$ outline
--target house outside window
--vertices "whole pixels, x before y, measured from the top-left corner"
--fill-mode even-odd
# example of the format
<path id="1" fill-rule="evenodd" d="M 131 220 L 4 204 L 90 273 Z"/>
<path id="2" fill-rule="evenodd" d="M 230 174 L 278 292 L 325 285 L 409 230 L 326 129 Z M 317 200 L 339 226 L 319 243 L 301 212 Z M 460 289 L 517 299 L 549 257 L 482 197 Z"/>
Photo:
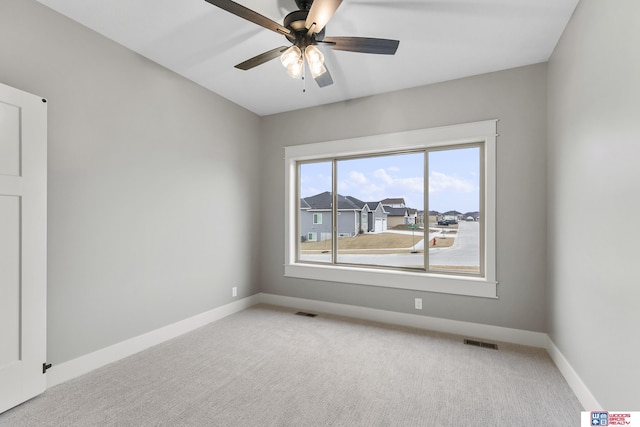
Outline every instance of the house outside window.
<path id="1" fill-rule="evenodd" d="M 361 138 L 344 141 L 334 141 L 286 148 L 287 181 L 286 250 L 285 276 L 487 297 L 496 297 L 495 260 L 495 164 L 496 120 L 484 122 Z M 314 240 L 296 241 L 291 236 L 317 233 Z M 451 216 L 452 211 L 461 221 L 443 221 L 445 214 Z M 329 226 L 322 224 L 326 218 L 331 218 Z M 304 219 L 311 212 L 313 221 Z"/>

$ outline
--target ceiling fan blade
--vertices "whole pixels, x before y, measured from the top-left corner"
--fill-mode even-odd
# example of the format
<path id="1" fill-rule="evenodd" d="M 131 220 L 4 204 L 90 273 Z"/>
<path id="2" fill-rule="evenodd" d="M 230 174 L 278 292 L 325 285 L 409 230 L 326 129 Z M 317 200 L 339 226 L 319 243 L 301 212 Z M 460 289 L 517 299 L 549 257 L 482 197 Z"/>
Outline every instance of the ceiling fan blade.
<path id="1" fill-rule="evenodd" d="M 314 0 L 307 16 L 305 27 L 313 33 L 320 33 L 342 2 L 342 0 Z"/>
<path id="2" fill-rule="evenodd" d="M 234 67 L 242 70 L 248 70 L 269 61 L 278 57 L 289 47 L 285 46 L 281 46 L 256 56 L 245 61 L 239 64 Z"/>
<path id="3" fill-rule="evenodd" d="M 314 79 L 320 88 L 322 88 L 330 85 L 333 84 L 333 80 L 331 75 L 328 69 L 325 64 L 326 71 L 322 74 Z"/>
<path id="4" fill-rule="evenodd" d="M 247 20 L 279 34 L 286 35 L 291 34 L 290 30 L 274 21 L 248 8 L 230 0 L 204 0 L 209 3 L 229 12 L 239 17 Z"/>
<path id="5" fill-rule="evenodd" d="M 331 44 L 331 46 L 334 50 L 338 50 L 365 53 L 376 54 L 394 55 L 399 45 L 399 41 L 397 40 L 359 37 L 325 37 L 323 41 L 317 43 L 324 44 Z"/>

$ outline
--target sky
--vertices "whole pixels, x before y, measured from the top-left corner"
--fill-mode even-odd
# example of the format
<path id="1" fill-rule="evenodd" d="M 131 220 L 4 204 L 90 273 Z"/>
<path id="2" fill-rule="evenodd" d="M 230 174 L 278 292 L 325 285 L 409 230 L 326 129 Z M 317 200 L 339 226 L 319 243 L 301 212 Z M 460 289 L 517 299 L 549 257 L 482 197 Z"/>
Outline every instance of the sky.
<path id="1" fill-rule="evenodd" d="M 405 198 L 406 206 L 420 210 L 424 209 L 424 163 L 423 152 L 341 160 L 337 162 L 338 193 L 344 196 L 352 196 L 366 202 L 377 201 L 387 198 Z M 479 190 L 480 164 L 479 157 L 480 149 L 476 147 L 463 148 L 428 152 L 429 184 L 429 209 L 441 212 L 456 210 L 463 213 L 479 211 Z M 312 196 L 327 191 L 331 191 L 331 161 L 301 164 L 300 192 L 302 197 Z"/>

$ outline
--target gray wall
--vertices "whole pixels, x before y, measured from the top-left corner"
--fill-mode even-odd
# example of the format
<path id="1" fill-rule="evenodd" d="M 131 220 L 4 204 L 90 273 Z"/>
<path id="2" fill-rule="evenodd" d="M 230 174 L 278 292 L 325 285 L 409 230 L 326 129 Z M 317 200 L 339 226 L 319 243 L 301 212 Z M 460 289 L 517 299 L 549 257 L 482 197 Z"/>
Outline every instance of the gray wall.
<path id="1" fill-rule="evenodd" d="M 277 214 L 263 217 L 261 247 L 261 290 L 268 293 L 340 303 L 537 331 L 545 331 L 546 225 L 546 63 L 520 68 L 293 112 L 270 116 L 262 118 L 261 173 L 261 206 L 273 206 Z M 283 278 L 284 246 L 284 146 L 478 121 L 499 118 L 497 209 L 499 300 L 487 299 L 347 284 Z M 287 123 L 305 123 L 304 132 L 292 133 Z M 414 297 L 422 297 L 424 310 L 419 311 L 413 309 Z"/>
<path id="2" fill-rule="evenodd" d="M 640 24 L 640 2 L 633 0 L 602 1 L 581 0 L 549 63 L 548 86 L 549 228 L 549 333 L 554 342 L 605 409 L 640 410 L 638 387 L 640 380 L 640 280 L 637 268 L 640 251 L 640 228 L 637 218 L 640 211 Z"/>
<path id="3" fill-rule="evenodd" d="M 258 233 L 257 215 L 252 215 L 257 201 L 259 118 L 245 110 L 31 0 L 1 0 L 0 5 L 0 82 L 49 98 L 48 293 L 48 361 L 57 364 L 230 302 L 232 286 L 239 286 L 239 298 L 258 292 L 255 238 Z"/>

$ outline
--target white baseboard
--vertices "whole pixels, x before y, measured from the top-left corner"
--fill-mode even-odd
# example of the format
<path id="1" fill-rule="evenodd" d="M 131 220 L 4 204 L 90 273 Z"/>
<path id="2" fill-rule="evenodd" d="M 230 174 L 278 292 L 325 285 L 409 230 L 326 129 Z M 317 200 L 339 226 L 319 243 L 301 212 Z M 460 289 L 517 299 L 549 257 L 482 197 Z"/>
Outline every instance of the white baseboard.
<path id="1" fill-rule="evenodd" d="M 461 335 L 476 338 L 499 341 L 541 348 L 546 348 L 547 338 L 546 333 L 534 332 L 495 326 L 424 316 L 349 305 L 261 293 L 258 298 L 262 303 L 302 309 L 349 317 L 403 326 Z"/>
<path id="2" fill-rule="evenodd" d="M 600 405 L 596 399 L 570 364 L 551 339 L 551 338 L 547 336 L 547 344 L 546 348 L 548 353 L 573 391 L 576 396 L 586 411 L 592 411 L 603 410 L 602 405 Z"/>
<path id="3" fill-rule="evenodd" d="M 178 322 L 121 342 L 66 362 L 54 366 L 47 371 L 47 388 L 49 388 L 119 360 L 203 326 L 207 324 L 243 310 L 258 303 L 260 299 L 258 294 L 256 294 L 194 316 Z"/>

